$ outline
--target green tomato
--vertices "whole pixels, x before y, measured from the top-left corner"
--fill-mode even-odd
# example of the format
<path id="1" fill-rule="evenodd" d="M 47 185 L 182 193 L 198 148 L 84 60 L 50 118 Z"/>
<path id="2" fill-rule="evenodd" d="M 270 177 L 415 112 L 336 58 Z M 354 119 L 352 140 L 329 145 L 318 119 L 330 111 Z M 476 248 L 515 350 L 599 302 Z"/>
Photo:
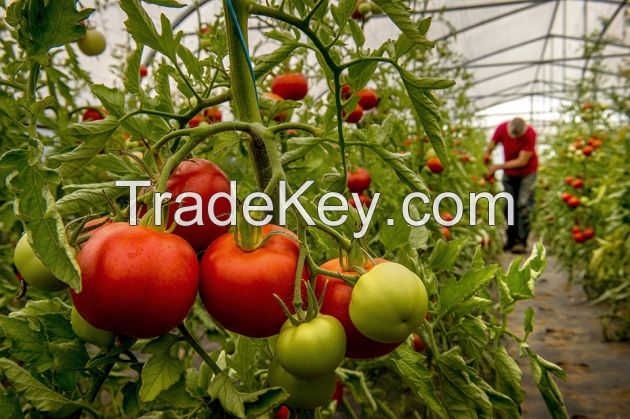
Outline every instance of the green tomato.
<path id="1" fill-rule="evenodd" d="M 379 342 L 386 343 L 400 342 L 406 338 L 421 325 L 428 309 L 428 298 L 426 288 L 419 277 L 401 264 L 389 262 L 377 265 L 368 272 L 360 277 L 353 289 L 349 306 L 349 313 L 352 322 L 359 331 L 366 336 Z"/>
<path id="2" fill-rule="evenodd" d="M 99 31 L 92 29 L 87 29 L 85 36 L 77 41 L 77 44 L 80 50 L 86 55 L 91 56 L 95 56 L 101 54 L 105 50 L 106 46 L 106 40 L 103 34 Z"/>
<path id="3" fill-rule="evenodd" d="M 97 328 L 88 323 L 80 314 L 75 307 L 72 307 L 71 314 L 71 322 L 72 328 L 77 336 L 84 341 L 98 346 L 107 348 L 112 346 L 114 342 L 114 334 L 110 332 Z"/>
<path id="4" fill-rule="evenodd" d="M 362 3 L 357 6 L 357 10 L 362 16 L 366 16 L 371 11 L 371 7 L 369 3 L 367 2 L 363 2 L 365 3 Z"/>
<path id="5" fill-rule="evenodd" d="M 346 338 L 343 326 L 336 318 L 328 315 L 320 315 L 310 321 L 294 327 L 288 319 L 284 324 L 279 334 L 276 345 L 276 358 L 283 368 L 288 372 L 300 378 L 315 378 L 328 374 L 336 369 L 343 361 L 346 349 Z"/>
<path id="6" fill-rule="evenodd" d="M 327 405 L 330 401 L 336 386 L 336 376 L 334 371 L 328 373 L 320 377 L 312 379 L 302 379 L 294 376 L 289 373 L 274 359 L 270 365 L 268 377 L 269 385 L 273 387 L 282 387 L 289 395 L 288 399 L 283 403 L 289 406 L 295 408 L 313 409 L 322 406 Z"/>
<path id="7" fill-rule="evenodd" d="M 28 285 L 41 290 L 52 292 L 61 290 L 67 288 L 66 284 L 56 278 L 44 265 L 34 252 L 29 242 L 26 234 L 24 234 L 17 243 L 14 254 L 14 264 Z"/>

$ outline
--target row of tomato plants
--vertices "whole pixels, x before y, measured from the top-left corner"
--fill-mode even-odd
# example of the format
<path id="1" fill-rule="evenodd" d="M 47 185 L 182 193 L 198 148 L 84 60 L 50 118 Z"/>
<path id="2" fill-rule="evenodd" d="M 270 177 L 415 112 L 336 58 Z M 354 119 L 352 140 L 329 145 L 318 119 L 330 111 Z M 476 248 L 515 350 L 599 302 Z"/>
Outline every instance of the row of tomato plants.
<path id="1" fill-rule="evenodd" d="M 430 91 L 450 87 L 453 82 L 438 77 L 448 47 L 438 45 L 439 58 L 428 58 L 432 43 L 425 37 L 431 19 L 414 22 L 403 1 L 373 1 L 370 13 L 384 13 L 401 31 L 399 38 L 370 51 L 364 47 L 367 14 L 358 15 L 356 2 L 284 2 L 278 7 L 243 1 L 224 1 L 224 14 L 199 27 L 199 51 L 189 51 L 164 15 L 158 29 L 138 0 L 122 0 L 126 30 L 138 45 L 125 56 L 119 88 L 95 84 L 79 64 L 73 43 L 87 56 L 104 52 L 103 40 L 82 23 L 93 10 L 77 10 L 74 1 L 17 0 L 8 8 L 2 54 L 3 72 L 0 119 L 3 135 L 1 169 L 10 189 L 2 191 L 2 235 L 15 245 L 3 247 L 2 350 L 2 404 L 11 417 L 42 415 L 138 416 L 161 412 L 180 417 L 328 416 L 338 409 L 348 416 L 406 417 L 418 412 L 428 417 L 518 416 L 524 399 L 518 357 L 530 360 L 536 382 L 554 418 L 567 414 L 552 375 L 564 377 L 562 369 L 540 357 L 526 342 L 534 323 L 533 309 L 527 310 L 521 335 L 508 326 L 507 317 L 518 301 L 533 297 L 534 284 L 545 266 L 544 249 L 538 244 L 527 262 L 517 258 L 506 270 L 485 261 L 500 245 L 495 228 L 484 218 L 478 227 L 408 226 L 399 215 L 403 196 L 412 191 L 469 193 L 495 187 L 479 160 L 484 134 L 472 127 L 464 90 L 451 110 Z M 242 222 L 232 233 L 220 225 L 155 227 L 148 191 L 198 191 L 205 201 L 236 179 L 243 194 L 257 190 L 275 194 L 280 180 L 295 187 L 312 178 L 318 181 L 301 202 L 317 224 L 309 227 L 293 212 L 287 226 L 254 227 Z M 358 213 L 349 208 L 350 223 L 331 229 L 320 221 L 311 202 L 330 191 L 359 193 L 364 206 L 380 191 L 379 214 L 394 215 L 394 226 L 378 215 L 365 238 L 353 239 Z M 278 44 L 272 53 L 248 58 L 247 27 L 254 15 L 276 27 L 265 38 Z M 127 225 L 129 195 L 113 181 L 149 177 L 153 185 L 141 195 L 142 226 Z M 308 82 L 323 81 L 330 93 L 318 98 L 309 95 Z M 145 45 L 160 55 L 149 67 L 140 65 Z M 100 103 L 77 104 L 87 91 Z M 176 1 L 146 1 L 177 8 Z M 9 269 L 13 257 L 20 279 Z M 456 210 L 452 207 L 443 210 L 445 220 Z M 172 207 L 163 215 L 172 222 Z"/>

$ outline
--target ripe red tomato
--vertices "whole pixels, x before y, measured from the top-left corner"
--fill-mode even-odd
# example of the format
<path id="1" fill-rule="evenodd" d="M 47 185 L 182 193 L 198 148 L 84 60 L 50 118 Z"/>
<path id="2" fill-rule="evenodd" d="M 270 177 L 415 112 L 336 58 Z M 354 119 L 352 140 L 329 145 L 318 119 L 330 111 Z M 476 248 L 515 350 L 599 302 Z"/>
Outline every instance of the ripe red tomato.
<path id="1" fill-rule="evenodd" d="M 148 75 L 148 68 L 146 66 L 142 65 L 141 65 L 139 69 L 139 74 L 142 79 Z"/>
<path id="2" fill-rule="evenodd" d="M 203 114 L 208 122 L 210 123 L 221 122 L 222 120 L 222 113 L 218 108 L 214 107 L 212 107 L 204 109 Z"/>
<path id="3" fill-rule="evenodd" d="M 443 211 L 440 215 L 443 220 L 449 222 L 453 220 L 454 218 L 454 217 L 451 213 L 447 211 Z"/>
<path id="4" fill-rule="evenodd" d="M 411 137 L 407 137 L 403 142 L 403 145 L 407 147 L 411 147 L 413 145 L 414 141 L 415 140 Z"/>
<path id="5" fill-rule="evenodd" d="M 577 232 L 573 234 L 573 238 L 575 242 L 581 243 L 585 241 L 586 240 L 585 236 L 583 232 Z"/>
<path id="6" fill-rule="evenodd" d="M 571 186 L 575 189 L 579 189 L 583 188 L 584 184 L 584 182 L 581 178 L 577 178 L 572 181 Z"/>
<path id="7" fill-rule="evenodd" d="M 80 293 L 70 290 L 74 305 L 83 318 L 96 328 L 139 338 L 149 338 L 165 334 L 183 321 L 193 304 L 197 293 L 199 278 L 199 268 L 195 252 L 185 240 L 178 236 L 139 226 L 130 226 L 126 223 L 112 223 L 97 231 L 79 252 L 77 259 L 82 275 L 82 288 Z"/>
<path id="8" fill-rule="evenodd" d="M 84 111 L 84 112 L 82 116 L 82 121 L 84 122 L 91 121 L 95 121 L 104 119 L 104 117 L 102 113 L 98 110 L 94 108 L 89 108 Z"/>
<path id="9" fill-rule="evenodd" d="M 584 229 L 583 233 L 586 240 L 589 240 L 593 238 L 595 234 L 594 230 L 590 227 L 589 227 L 585 229 Z"/>
<path id="10" fill-rule="evenodd" d="M 463 154 L 460 158 L 461 161 L 465 163 L 467 163 L 471 161 L 471 159 L 470 155 L 466 154 Z"/>
<path id="11" fill-rule="evenodd" d="M 582 149 L 582 151 L 584 156 L 590 156 L 594 150 L 592 146 L 588 145 Z"/>
<path id="12" fill-rule="evenodd" d="M 331 399 L 335 401 L 339 404 L 343 402 L 343 383 L 339 380 L 337 380 L 335 390 L 331 398 Z"/>
<path id="13" fill-rule="evenodd" d="M 292 307 L 294 279 L 299 253 L 298 243 L 284 236 L 273 236 L 259 249 L 249 252 L 243 250 L 235 243 L 233 234 L 227 233 L 212 242 L 201 259 L 200 294 L 206 309 L 215 320 L 228 330 L 245 336 L 262 338 L 277 334 L 287 318 L 279 304 L 272 295 L 277 294 L 290 309 Z M 267 225 L 262 228 L 264 236 L 276 230 L 292 234 L 289 230 L 273 225 Z M 303 277 L 308 279 L 308 271 L 305 267 Z"/>
<path id="14" fill-rule="evenodd" d="M 196 251 L 205 250 L 213 240 L 228 231 L 229 226 L 218 226 L 211 221 L 207 211 L 209 201 L 214 194 L 221 192 L 229 193 L 230 188 L 228 178 L 218 166 L 208 160 L 197 158 L 181 162 L 172 173 L 168 180 L 166 190 L 172 194 L 173 203 L 169 205 L 168 216 L 168 225 L 173 224 L 175 213 L 180 205 L 173 202 L 181 193 L 192 192 L 199 194 L 202 199 L 201 203 L 203 210 L 203 225 L 195 225 L 187 226 L 177 225 L 173 233 L 187 240 Z M 225 198 L 220 198 L 215 202 L 214 209 L 215 216 L 220 219 L 227 219 L 231 208 L 229 200 Z M 182 200 L 181 206 L 187 206 L 194 205 L 196 201 L 191 196 Z M 193 221 L 195 212 L 187 212 L 181 216 L 183 221 Z"/>
<path id="15" fill-rule="evenodd" d="M 371 177 L 369 173 L 365 168 L 360 167 L 355 170 L 349 173 L 348 172 L 347 184 L 349 191 L 352 192 L 360 193 L 366 190 L 370 187 L 371 181 Z"/>
<path id="16" fill-rule="evenodd" d="M 342 111 L 342 117 L 346 122 L 351 123 L 358 123 L 362 118 L 364 112 L 362 107 L 358 104 L 357 104 L 353 111 L 349 114 L 347 116 L 345 111 Z"/>
<path id="17" fill-rule="evenodd" d="M 442 164 L 439 158 L 437 157 L 432 157 L 427 160 L 426 165 L 428 169 L 432 172 L 436 174 L 438 174 L 442 173 L 444 169 Z"/>
<path id="18" fill-rule="evenodd" d="M 357 92 L 357 96 L 359 97 L 359 105 L 365 110 L 369 110 L 374 108 L 378 105 L 379 99 L 377 94 L 374 90 L 370 89 L 362 89 Z"/>
<path id="19" fill-rule="evenodd" d="M 578 225 L 574 225 L 571 230 L 572 234 L 575 234 L 582 231 L 580 227 Z"/>
<path id="20" fill-rule="evenodd" d="M 565 176 L 564 183 L 567 185 L 571 186 L 575 178 L 572 176 L 567 176 L 566 178 Z"/>
<path id="21" fill-rule="evenodd" d="M 296 100 L 302 100 L 307 95 L 308 89 L 308 82 L 305 76 L 300 73 L 288 73 L 286 74 L 278 75 L 273 79 L 271 87 L 273 93 L 285 99 Z"/>
<path id="22" fill-rule="evenodd" d="M 369 207 L 371 203 L 371 200 L 368 195 L 364 194 L 366 193 L 362 193 L 359 195 L 359 199 L 362 205 L 362 206 Z M 356 205 L 355 201 L 353 197 L 350 197 L 346 200 L 348 200 L 349 205 L 355 208 L 356 208 Z"/>
<path id="23" fill-rule="evenodd" d="M 273 119 L 277 122 L 281 122 L 280 123 L 284 122 L 289 119 L 290 116 L 288 111 L 284 111 L 275 115 Z M 274 93 L 269 92 L 265 92 L 264 91 L 263 96 L 275 102 L 283 100 L 284 99 L 280 96 Z"/>
<path id="24" fill-rule="evenodd" d="M 572 196 L 570 193 L 565 192 L 561 194 L 561 198 L 564 202 L 568 203 Z"/>
<path id="25" fill-rule="evenodd" d="M 588 145 L 592 147 L 594 149 L 601 147 L 601 145 L 604 143 L 600 139 L 595 137 L 591 137 L 588 141 Z"/>
<path id="26" fill-rule="evenodd" d="M 575 208 L 579 206 L 580 204 L 580 200 L 579 198 L 575 196 L 571 196 L 568 200 L 567 203 L 569 206 Z"/>
<path id="27" fill-rule="evenodd" d="M 413 336 L 413 345 L 416 352 L 424 352 L 425 348 L 424 342 L 421 340 L 420 336 L 416 333 L 414 333 Z"/>
<path id="28" fill-rule="evenodd" d="M 349 100 L 352 95 L 352 91 L 351 87 L 347 84 L 343 84 L 345 85 L 342 85 L 340 95 L 341 93 L 341 98 L 344 100 Z"/>
<path id="29" fill-rule="evenodd" d="M 380 343 L 369 338 L 360 333 L 351 321 L 349 313 L 349 308 L 352 292 L 352 287 L 344 281 L 340 279 L 328 276 L 318 275 L 316 279 L 315 292 L 319 299 L 324 291 L 324 285 L 327 283 L 321 309 L 321 313 L 330 315 L 336 318 L 343 325 L 346 335 L 347 342 L 346 351 L 346 357 L 357 359 L 365 359 L 379 357 L 391 352 L 399 346 L 402 342 L 394 343 Z M 320 268 L 353 276 L 357 272 L 349 271 L 345 271 L 342 267 L 339 259 L 334 259 L 322 264 Z M 386 262 L 382 259 L 376 259 L 376 263 Z M 365 269 L 371 269 L 372 266 L 368 265 Z"/>
<path id="30" fill-rule="evenodd" d="M 290 417 L 290 411 L 288 407 L 284 405 L 283 405 L 276 411 L 275 416 L 275 418 L 278 419 L 289 419 Z"/>
<path id="31" fill-rule="evenodd" d="M 200 123 L 204 121 L 204 119 L 202 115 L 198 114 L 189 120 L 188 125 L 189 127 L 194 128 L 198 127 L 200 124 Z"/>
<path id="32" fill-rule="evenodd" d="M 448 227 L 444 226 L 443 225 L 440 229 L 442 235 L 445 241 L 447 241 L 450 239 L 451 235 L 450 229 Z"/>

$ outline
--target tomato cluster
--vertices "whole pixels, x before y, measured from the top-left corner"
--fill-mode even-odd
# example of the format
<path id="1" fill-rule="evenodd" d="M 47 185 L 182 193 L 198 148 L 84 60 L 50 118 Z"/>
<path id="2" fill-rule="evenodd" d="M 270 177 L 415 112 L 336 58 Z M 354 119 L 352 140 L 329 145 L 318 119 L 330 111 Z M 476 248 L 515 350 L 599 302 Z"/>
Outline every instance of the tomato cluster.
<path id="1" fill-rule="evenodd" d="M 368 171 L 364 168 L 360 168 L 348 173 L 347 182 L 347 187 L 350 192 L 359 194 L 359 202 L 364 206 L 370 206 L 371 200 L 366 192 L 369 188 L 371 183 L 371 177 Z M 356 203 L 353 197 L 347 197 L 348 202 L 351 206 L 356 207 Z"/>

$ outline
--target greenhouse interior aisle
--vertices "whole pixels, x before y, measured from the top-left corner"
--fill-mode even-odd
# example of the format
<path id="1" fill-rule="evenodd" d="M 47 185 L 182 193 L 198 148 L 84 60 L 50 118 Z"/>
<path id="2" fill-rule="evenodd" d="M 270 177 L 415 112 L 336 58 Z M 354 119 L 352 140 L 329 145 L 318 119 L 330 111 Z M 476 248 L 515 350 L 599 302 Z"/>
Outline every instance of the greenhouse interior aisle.
<path id="1" fill-rule="evenodd" d="M 607 307 L 590 305 L 580 285 L 569 282 L 567 272 L 562 269 L 555 258 L 550 256 L 546 270 L 536 283 L 534 300 L 517 303 L 509 321 L 517 335 L 522 335 L 523 316 L 526 308 L 531 305 L 535 311 L 535 328 L 528 342 L 541 356 L 563 368 L 567 375 L 567 381 L 558 380 L 557 384 L 562 392 L 570 417 L 586 419 L 603 418 L 622 418 L 621 412 L 630 412 L 630 363 L 619 361 L 630 357 L 630 345 L 626 342 L 604 342 L 600 316 L 605 313 Z M 524 374 L 524 388 L 527 393 L 523 407 L 523 418 L 542 418 L 550 416 L 533 381 L 528 360 L 520 359 Z M 504 254 L 501 258 L 501 264 L 506 267 L 513 259 L 514 255 Z"/>

